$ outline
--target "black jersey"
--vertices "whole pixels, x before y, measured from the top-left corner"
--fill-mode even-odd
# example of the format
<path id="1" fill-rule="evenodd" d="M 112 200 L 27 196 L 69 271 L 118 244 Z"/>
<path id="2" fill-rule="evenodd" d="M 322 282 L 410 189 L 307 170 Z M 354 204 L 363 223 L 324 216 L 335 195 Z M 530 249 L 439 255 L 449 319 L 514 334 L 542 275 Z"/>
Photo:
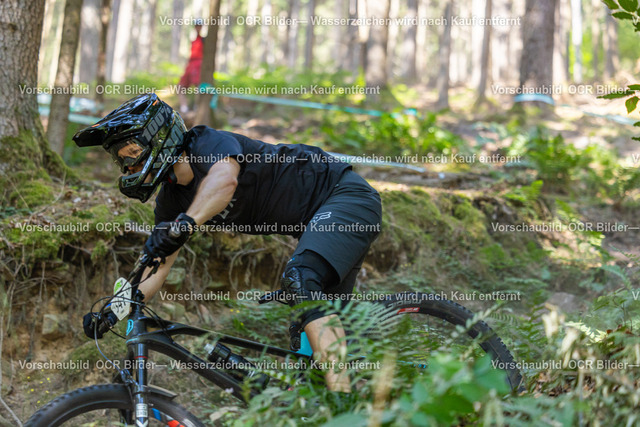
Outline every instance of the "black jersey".
<path id="1" fill-rule="evenodd" d="M 250 234 L 278 234 L 299 235 L 300 225 L 308 223 L 316 211 L 329 196 L 345 171 L 352 168 L 349 164 L 342 162 L 318 148 L 301 144 L 269 144 L 230 132 L 215 130 L 205 126 L 195 126 L 186 135 L 186 154 L 195 177 L 187 186 L 164 183 L 156 199 L 155 222 L 172 221 L 181 213 L 186 211 L 192 203 L 199 185 L 214 163 L 233 158 L 242 166 L 238 177 L 238 185 L 230 203 L 222 212 L 208 220 L 206 224 L 242 226 L 242 232 Z"/>

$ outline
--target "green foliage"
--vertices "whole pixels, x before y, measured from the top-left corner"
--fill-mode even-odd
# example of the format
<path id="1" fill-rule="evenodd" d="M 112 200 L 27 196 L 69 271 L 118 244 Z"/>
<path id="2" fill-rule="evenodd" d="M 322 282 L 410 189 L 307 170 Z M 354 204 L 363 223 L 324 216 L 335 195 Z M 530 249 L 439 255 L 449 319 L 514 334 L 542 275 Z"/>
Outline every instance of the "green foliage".
<path id="1" fill-rule="evenodd" d="M 546 186 L 556 186 L 559 188 L 567 187 L 576 176 L 588 166 L 591 160 L 586 153 L 576 148 L 571 144 L 565 143 L 564 138 L 559 134 L 554 137 L 545 136 L 539 129 L 533 133 L 526 146 L 526 155 L 532 162 L 538 172 L 538 178 L 545 182 Z"/>
<path id="2" fill-rule="evenodd" d="M 632 21 L 635 31 L 640 31 L 640 16 L 638 8 L 638 0 L 603 0 L 603 2 L 612 12 L 613 10 L 612 16 L 620 20 L 627 20 Z"/>
<path id="3" fill-rule="evenodd" d="M 242 70 L 232 75 L 220 73 L 215 73 L 216 86 L 222 89 L 226 87 L 234 92 L 243 89 L 243 93 L 254 95 L 282 97 L 292 96 L 298 99 L 329 103 L 342 103 L 348 105 L 360 103 L 365 99 L 365 95 L 351 90 L 352 87 L 365 88 L 365 83 L 362 75 L 354 77 L 350 71 L 327 72 L 310 72 L 298 73 L 287 67 L 279 67 L 272 69 L 265 67 L 255 67 Z"/>
<path id="4" fill-rule="evenodd" d="M 381 117 L 368 119 L 364 121 L 355 119 L 350 115 L 339 113 L 326 114 L 324 121 L 320 128 L 325 137 L 324 142 L 330 147 L 345 153 L 351 153 L 356 155 L 369 154 L 374 154 L 378 156 L 392 156 L 391 161 L 402 161 L 414 157 L 417 162 L 423 162 L 422 156 L 433 154 L 439 154 L 450 155 L 458 151 L 462 146 L 462 141 L 458 136 L 436 125 L 436 114 L 430 114 L 422 118 L 406 115 L 383 114 Z"/>
<path id="5" fill-rule="evenodd" d="M 154 67 L 154 72 L 144 71 L 140 71 L 133 73 L 127 77 L 124 83 L 125 87 L 134 87 L 138 90 L 144 89 L 153 91 L 169 87 L 170 85 L 177 84 L 183 70 L 181 65 L 179 65 L 167 62 L 163 62 L 158 67 Z M 121 92 L 125 92 L 123 89 Z"/>

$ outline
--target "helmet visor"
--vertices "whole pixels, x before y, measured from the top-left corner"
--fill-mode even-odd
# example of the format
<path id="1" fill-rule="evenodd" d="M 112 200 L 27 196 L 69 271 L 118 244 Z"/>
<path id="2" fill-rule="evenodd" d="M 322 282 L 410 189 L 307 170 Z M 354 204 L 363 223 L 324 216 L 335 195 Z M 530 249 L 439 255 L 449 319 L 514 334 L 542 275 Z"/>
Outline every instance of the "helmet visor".
<path id="1" fill-rule="evenodd" d="M 147 156 L 150 151 L 150 147 L 143 146 L 140 142 L 135 139 L 130 139 L 112 145 L 108 150 L 113 159 L 124 174 L 128 169 L 136 166 L 143 162 L 147 157 Z"/>

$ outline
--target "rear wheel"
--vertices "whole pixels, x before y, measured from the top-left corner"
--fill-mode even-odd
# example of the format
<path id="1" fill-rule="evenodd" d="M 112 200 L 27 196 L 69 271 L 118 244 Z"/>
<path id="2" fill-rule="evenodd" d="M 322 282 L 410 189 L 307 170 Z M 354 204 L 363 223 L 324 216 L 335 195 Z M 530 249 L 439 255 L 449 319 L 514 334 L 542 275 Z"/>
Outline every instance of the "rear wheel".
<path id="1" fill-rule="evenodd" d="M 120 384 L 103 384 L 75 390 L 53 400 L 39 410 L 25 423 L 25 427 L 48 427 L 65 426 L 82 427 L 124 426 L 131 421 L 131 415 L 135 413 L 131 397 L 127 386 Z M 148 413 L 149 421 L 148 426 L 192 427 L 204 426 L 195 416 L 176 403 L 157 394 L 149 393 Z"/>
<path id="2" fill-rule="evenodd" d="M 484 321 L 479 320 L 472 324 L 466 324 L 475 317 L 472 312 L 458 303 L 442 298 L 435 294 L 415 293 L 400 293 L 388 296 L 385 300 L 379 301 L 387 308 L 387 316 L 399 316 L 398 321 L 399 327 L 403 329 L 403 333 L 398 334 L 398 345 L 404 347 L 405 353 L 410 352 L 412 364 L 427 364 L 430 351 L 440 348 L 447 348 L 453 346 L 468 347 L 471 338 L 477 341 L 479 347 L 476 347 L 479 356 L 485 351 L 507 375 L 507 381 L 512 390 L 521 390 L 522 377 L 510 352 L 504 343 Z"/>

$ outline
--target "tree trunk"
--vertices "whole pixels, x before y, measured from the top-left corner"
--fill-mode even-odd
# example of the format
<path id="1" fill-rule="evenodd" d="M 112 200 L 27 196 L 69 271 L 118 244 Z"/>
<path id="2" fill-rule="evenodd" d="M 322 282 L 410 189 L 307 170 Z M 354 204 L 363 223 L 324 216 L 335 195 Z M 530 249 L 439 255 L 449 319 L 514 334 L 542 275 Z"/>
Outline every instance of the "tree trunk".
<path id="1" fill-rule="evenodd" d="M 488 77 L 490 70 L 490 56 L 491 44 L 490 46 L 492 28 L 489 24 L 484 27 L 484 33 L 482 41 L 482 48 L 480 64 L 480 74 L 478 86 L 478 97 L 476 103 L 477 106 L 486 100 L 485 95 Z M 486 0 L 484 15 L 486 19 L 490 19 L 492 14 L 492 0 Z"/>
<path id="2" fill-rule="evenodd" d="M 220 15 L 221 0 L 210 0 L 210 22 L 208 29 L 207 36 L 204 41 L 204 52 L 200 77 L 201 84 L 208 84 L 213 86 L 214 82 L 213 75 L 216 68 L 216 56 L 218 36 L 218 19 Z M 195 121 L 198 124 L 210 126 L 213 124 L 213 111 L 209 106 L 213 95 L 207 94 L 200 94 L 197 99 L 197 105 Z"/>
<path id="3" fill-rule="evenodd" d="M 358 29 L 357 25 L 349 25 L 347 28 L 347 48 L 343 58 L 343 68 L 349 70 L 355 75 L 358 73 L 358 60 L 359 56 Z M 348 0 L 348 20 L 356 19 L 358 15 L 358 0 Z"/>
<path id="4" fill-rule="evenodd" d="M 429 62 L 430 53 L 428 48 L 429 44 L 428 40 L 432 35 L 431 29 L 426 25 L 419 25 L 417 29 L 416 40 L 416 72 L 418 82 L 425 83 L 433 82 L 436 72 L 434 72 L 434 67 L 428 66 Z M 418 7 L 418 16 L 421 17 L 427 15 L 429 8 L 429 4 L 428 0 L 419 0 Z"/>
<path id="5" fill-rule="evenodd" d="M 567 82 L 569 78 L 567 65 L 569 60 L 567 47 L 568 43 L 568 28 L 566 24 L 568 17 L 566 14 L 566 5 L 571 0 L 557 0 L 555 15 L 555 19 L 557 23 L 554 33 L 554 48 L 553 71 L 553 79 L 554 83 L 563 83 Z"/>
<path id="6" fill-rule="evenodd" d="M 488 26 L 476 25 L 471 25 L 471 78 L 469 82 L 471 85 L 477 89 L 480 83 L 481 77 L 481 67 L 484 39 L 484 35 Z M 472 0 L 471 5 L 471 17 L 475 16 L 479 18 L 485 16 L 486 0 Z"/>
<path id="7" fill-rule="evenodd" d="M 46 0 L 46 3 L 44 15 L 43 29 L 41 39 L 41 44 L 43 48 L 39 50 L 38 69 L 38 82 L 44 82 L 46 79 L 44 63 L 46 65 L 48 58 L 46 46 L 47 41 L 52 39 L 51 31 L 58 27 L 53 28 L 54 11 L 56 7 L 56 0 Z"/>
<path id="8" fill-rule="evenodd" d="M 525 13 L 523 21 L 523 45 L 520 70 L 520 86 L 537 93 L 545 89 L 549 90 L 553 81 L 553 55 L 556 0 L 527 0 Z"/>
<path id="9" fill-rule="evenodd" d="M 0 61 L 1 65 L 0 70 L 0 112 L 0 181 L 4 181 L 5 177 L 16 176 L 12 172 L 23 170 L 27 167 L 50 167 L 56 156 L 50 152 L 39 118 L 36 96 L 37 80 L 37 64 L 42 32 L 44 9 L 44 2 L 39 0 L 0 1 Z M 34 175 L 37 170 L 26 170 Z"/>
<path id="10" fill-rule="evenodd" d="M 499 82 L 502 84 L 508 84 L 510 76 L 509 59 L 509 38 L 510 26 L 498 26 L 492 27 L 491 36 L 491 79 L 495 82 Z M 495 11 L 495 16 L 511 16 L 511 7 L 510 0 L 492 0 L 492 12 Z"/>
<path id="11" fill-rule="evenodd" d="M 307 20 L 306 35 L 304 57 L 304 66 L 305 70 L 312 70 L 313 64 L 313 55 L 315 38 L 314 31 L 314 26 L 311 21 L 312 17 L 315 13 L 316 0 L 308 0 L 307 7 Z"/>
<path id="12" fill-rule="evenodd" d="M 157 0 L 145 0 L 146 6 L 142 12 L 141 30 L 138 36 L 138 42 L 140 55 L 137 62 L 140 70 L 151 70 L 152 60 L 153 41 L 155 37 L 156 21 Z"/>
<path id="13" fill-rule="evenodd" d="M 138 71 L 140 68 L 139 58 L 141 53 L 139 44 L 140 42 L 140 36 L 143 24 L 141 21 L 142 13 L 145 8 L 146 0 L 131 0 L 132 3 L 131 8 L 131 15 L 136 21 L 136 25 L 132 25 L 131 28 L 126 50 L 125 54 L 127 59 L 126 62 L 128 71 Z"/>
<path id="14" fill-rule="evenodd" d="M 93 83 L 96 79 L 97 72 L 98 52 L 96 48 L 99 44 L 100 36 L 100 27 L 101 23 L 100 16 L 100 0 L 84 0 L 82 8 L 80 38 L 80 51 L 78 77 L 78 82 Z"/>
<path id="15" fill-rule="evenodd" d="M 299 28 L 297 24 L 292 24 L 288 30 L 287 44 L 288 42 L 287 55 L 287 61 L 289 69 L 295 70 L 297 61 L 298 51 L 298 40 Z M 300 0 L 291 0 L 291 18 L 294 23 L 298 21 L 300 12 Z"/>
<path id="16" fill-rule="evenodd" d="M 573 72 L 573 81 L 577 83 L 581 83 L 583 78 L 583 66 L 582 43 L 582 9 L 581 0 L 571 0 L 571 16 L 572 38 L 572 42 L 574 55 Z"/>
<path id="17" fill-rule="evenodd" d="M 255 25 L 250 25 L 245 22 L 244 29 L 244 38 L 243 49 L 245 53 L 244 58 L 244 67 L 248 68 L 252 66 L 252 56 L 253 48 L 252 43 L 255 30 Z M 247 11 L 247 16 L 256 16 L 258 11 L 259 4 L 259 0 L 248 0 Z"/>
<path id="18" fill-rule="evenodd" d="M 370 29 L 369 26 L 363 25 L 358 25 L 358 39 L 360 47 L 358 54 L 359 67 L 366 76 L 367 70 L 367 60 L 368 44 L 367 42 L 369 38 Z M 368 7 L 367 0 L 357 0 L 357 18 L 362 21 L 367 19 L 368 14 Z"/>
<path id="19" fill-rule="evenodd" d="M 437 80 L 438 98 L 436 105 L 437 110 L 449 108 L 448 92 L 449 88 L 449 73 L 451 49 L 451 35 L 453 0 L 449 0 L 446 4 L 444 15 L 445 23 L 439 44 L 440 48 L 439 68 Z"/>
<path id="20" fill-rule="evenodd" d="M 180 46 L 182 30 L 182 26 L 174 25 L 171 29 L 171 41 L 170 56 L 171 62 L 175 64 L 180 62 Z M 173 9 L 173 17 L 178 18 L 182 18 L 184 14 L 184 0 L 173 0 L 172 11 Z"/>
<path id="21" fill-rule="evenodd" d="M 111 81 L 115 83 L 122 83 L 125 81 L 129 68 L 127 52 L 130 44 L 131 36 L 133 13 L 133 0 L 124 0 L 120 2 L 120 9 L 118 15 L 113 52 L 113 57 L 111 73 Z"/>
<path id="22" fill-rule="evenodd" d="M 367 48 L 367 66 L 365 74 L 365 79 L 367 87 L 377 87 L 381 89 L 385 88 L 388 84 L 387 63 L 388 26 L 382 22 L 374 22 L 370 27 Z M 390 0 L 368 0 L 367 5 L 367 17 L 381 21 L 389 18 L 390 4 Z"/>
<path id="23" fill-rule="evenodd" d="M 387 25 L 388 31 L 386 53 L 387 53 L 386 68 L 386 72 L 387 76 L 393 76 L 395 67 L 396 56 L 395 53 L 397 50 L 399 34 L 400 29 L 398 25 Z M 400 17 L 400 0 L 389 0 L 390 5 L 389 12 L 389 19 L 396 19 Z"/>
<path id="24" fill-rule="evenodd" d="M 106 49 L 106 81 L 113 81 L 112 74 L 114 58 L 114 50 L 116 43 L 116 36 L 119 29 L 118 28 L 120 11 L 122 0 L 110 0 L 113 1 L 110 12 L 112 14 L 109 20 Z"/>
<path id="25" fill-rule="evenodd" d="M 51 87 L 54 83 L 57 70 L 59 55 L 59 51 L 61 44 L 62 31 L 64 15 L 64 2 L 55 2 L 53 19 L 55 32 L 50 40 L 44 41 L 49 43 L 53 50 L 49 65 L 49 70 L 47 74 L 47 86 Z"/>
<path id="26" fill-rule="evenodd" d="M 222 72 L 228 73 L 234 57 L 235 47 L 235 42 L 233 36 L 233 26 L 235 22 L 235 17 L 233 14 L 233 8 L 228 0 L 224 4 L 225 8 L 223 12 L 222 11 L 223 16 L 230 16 L 229 25 L 225 25 L 221 46 L 222 59 L 219 67 Z"/>
<path id="27" fill-rule="evenodd" d="M 272 26 L 268 25 L 261 25 L 261 41 L 262 53 L 261 62 L 267 65 L 268 69 L 272 67 L 274 60 L 274 48 L 270 30 Z M 264 19 L 273 15 L 272 11 L 272 7 L 271 0 L 265 0 L 261 10 L 261 14 Z"/>
<path id="28" fill-rule="evenodd" d="M 68 123 L 69 105 L 71 96 L 70 89 L 73 83 L 73 75 L 78 44 L 82 6 L 82 0 L 66 0 L 64 14 L 63 31 L 55 83 L 55 90 L 51 100 L 47 134 L 52 150 L 62 156 Z"/>
<path id="29" fill-rule="evenodd" d="M 414 82 L 417 76 L 416 67 L 417 41 L 417 35 L 418 25 L 411 21 L 406 27 L 406 31 L 402 45 L 402 75 L 408 82 Z M 406 16 L 410 21 L 418 18 L 418 0 L 407 0 L 407 6 L 408 10 Z"/>
<path id="30" fill-rule="evenodd" d="M 592 0 L 591 7 L 591 13 L 592 11 L 591 20 L 592 42 L 592 67 L 594 74 L 594 81 L 598 82 L 601 81 L 602 74 L 600 69 L 602 44 L 601 29 L 601 12 L 603 9 L 602 2 L 598 0 Z"/>
<path id="31" fill-rule="evenodd" d="M 100 32 L 100 36 L 98 48 L 98 58 L 97 67 L 96 86 L 97 89 L 104 88 L 106 83 L 107 61 L 107 42 L 109 31 L 109 24 L 111 12 L 111 0 L 101 0 L 100 9 L 100 19 L 101 23 Z M 104 93 L 98 89 L 96 92 L 96 101 L 99 105 L 101 109 L 104 104 Z"/>
<path id="32" fill-rule="evenodd" d="M 617 30 L 618 24 L 615 18 L 614 19 L 607 10 L 605 21 L 604 47 L 605 53 L 605 80 L 609 81 L 615 77 L 619 66 L 618 37 Z"/>

